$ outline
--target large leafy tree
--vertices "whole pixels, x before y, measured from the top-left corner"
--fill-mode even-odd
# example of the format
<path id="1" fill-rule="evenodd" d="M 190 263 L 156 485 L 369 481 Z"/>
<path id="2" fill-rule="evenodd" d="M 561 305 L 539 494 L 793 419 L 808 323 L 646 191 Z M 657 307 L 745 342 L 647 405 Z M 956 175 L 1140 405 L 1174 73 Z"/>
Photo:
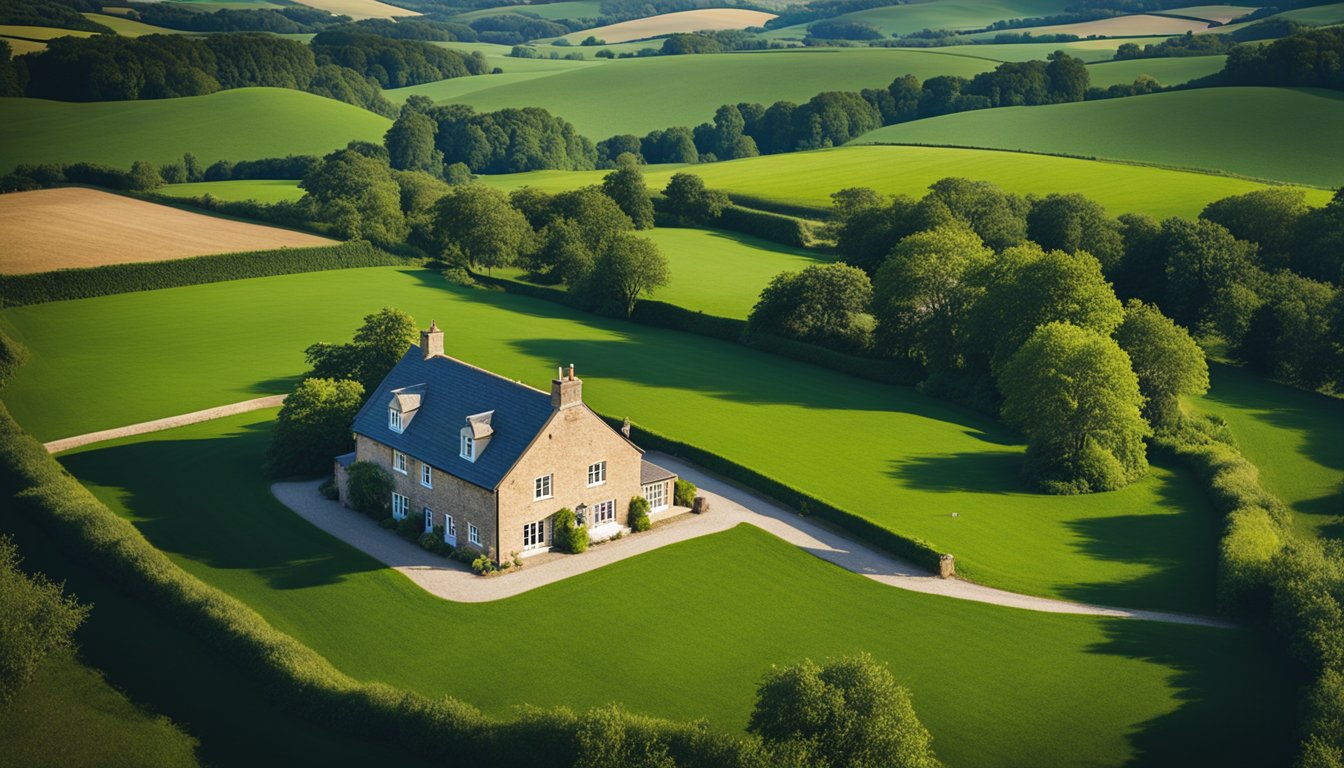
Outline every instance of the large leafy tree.
<path id="1" fill-rule="evenodd" d="M 727 195 L 720 191 L 707 189 L 702 179 L 697 175 L 684 172 L 680 172 L 673 175 L 664 190 L 668 211 L 686 225 L 707 223 L 717 218 L 729 203 Z"/>
<path id="2" fill-rule="evenodd" d="M 434 236 L 446 260 L 486 268 L 504 267 L 514 263 L 520 254 L 531 246 L 533 232 L 524 215 L 511 206 L 501 191 L 475 184 L 454 187 L 452 192 L 439 200 L 435 209 Z"/>
<path id="3" fill-rule="evenodd" d="M 623 154 L 618 159 L 618 169 L 604 177 L 601 190 L 616 203 L 619 207 L 631 220 L 635 229 L 648 229 L 654 227 L 654 209 L 639 166 L 631 154 Z"/>
<path id="4" fill-rule="evenodd" d="M 765 332 L 807 341 L 821 342 L 849 347 L 865 346 L 865 332 L 858 321 L 861 314 L 866 312 L 872 299 L 872 284 L 866 273 L 861 270 L 842 263 L 809 266 L 800 272 L 778 274 L 763 291 L 748 320 L 748 329 L 754 332 Z"/>
<path id="5" fill-rule="evenodd" d="M 846 188 L 832 194 L 833 212 L 824 234 L 835 241 L 836 251 L 846 263 L 861 269 L 874 276 L 897 242 L 918 230 L 920 223 L 916 214 L 916 201 L 904 195 L 889 199 L 868 188 Z"/>
<path id="6" fill-rule="evenodd" d="M 305 350 L 305 357 L 313 368 L 309 375 L 316 378 L 347 379 L 359 382 L 365 392 L 372 392 L 392 368 L 416 341 L 417 331 L 413 318 L 400 310 L 386 307 L 365 317 L 363 323 L 355 333 L 353 341 L 345 344 L 316 343 Z"/>
<path id="7" fill-rule="evenodd" d="M 989 247 L 999 250 L 1022 243 L 1026 238 L 1026 215 L 1030 205 L 1023 198 L 1006 192 L 989 182 L 950 177 L 934 183 L 920 205 L 925 228 L 947 221 L 949 217 L 968 225 Z"/>
<path id="8" fill-rule="evenodd" d="M 1040 326 L 1003 367 L 997 382 L 1005 398 L 1002 410 L 1004 420 L 1023 431 L 1028 437 L 1026 476 L 1049 493 L 1074 493 L 1116 490 L 1145 474 L 1147 466 L 1144 438 L 1152 432 L 1140 413 L 1143 399 L 1129 356 L 1109 336 L 1065 322 L 1053 322 Z"/>
<path id="9" fill-rule="evenodd" d="M 1154 306 L 1132 300 L 1126 304 L 1124 320 L 1115 332 L 1115 340 L 1129 356 L 1145 401 L 1142 413 L 1156 430 L 1168 430 L 1176 426 L 1180 416 L 1180 397 L 1204 394 L 1209 386 L 1209 373 L 1204 353 L 1188 332 L 1165 316 Z"/>
<path id="10" fill-rule="evenodd" d="M 1193 221 L 1172 217 L 1162 222 L 1163 241 L 1167 255 L 1166 272 L 1166 294 L 1162 306 L 1171 317 L 1183 325 L 1197 328 L 1213 319 L 1216 303 L 1229 288 L 1244 281 L 1253 271 L 1256 249 L 1254 244 L 1238 240 L 1223 226 L 1204 219 Z"/>
<path id="11" fill-rule="evenodd" d="M 396 169 L 422 171 L 436 177 L 442 176 L 444 169 L 443 153 L 435 147 L 435 136 L 437 132 L 437 123 L 425 114 L 410 108 L 403 108 L 402 112 L 383 138 L 389 154 L 390 165 Z"/>
<path id="12" fill-rule="evenodd" d="M 329 223 L 338 236 L 349 239 L 362 238 L 385 245 L 401 242 L 406 237 L 408 227 L 402 212 L 400 190 L 387 164 L 350 148 L 331 153 L 299 183 L 306 193 L 301 203 L 309 208 L 314 219 Z"/>
<path id="13" fill-rule="evenodd" d="M 898 685 L 887 668 L 864 654 L 830 661 L 821 666 L 808 659 L 789 667 L 770 669 L 759 686 L 747 730 L 761 737 L 768 750 L 779 755 L 787 755 L 801 763 L 824 768 L 935 768 L 940 765 L 932 750 L 932 737 L 916 716 L 909 691 Z"/>
<path id="14" fill-rule="evenodd" d="M 621 233 L 597 256 L 593 272 L 594 287 L 598 292 L 598 301 L 603 304 L 614 304 L 628 317 L 632 313 L 639 298 L 667 284 L 670 274 L 666 258 L 652 241 L 627 233 Z"/>
<path id="15" fill-rule="evenodd" d="M 1222 225 L 1237 239 L 1256 243 L 1259 247 L 1260 263 L 1267 268 L 1282 268 L 1288 266 L 1293 247 L 1293 238 L 1299 221 L 1307 212 L 1304 190 L 1281 187 L 1271 187 L 1221 199 L 1208 204 L 1199 217 Z"/>
<path id="16" fill-rule="evenodd" d="M 600 187 L 590 186 L 557 194 L 550 199 L 549 220 L 566 219 L 573 222 L 590 252 L 598 255 L 621 233 L 635 229 L 634 223 L 613 198 L 605 194 Z"/>
<path id="17" fill-rule="evenodd" d="M 1033 202 L 1027 217 L 1027 232 L 1030 239 L 1048 250 L 1060 250 L 1070 253 L 1084 251 L 1096 257 L 1107 274 L 1111 274 L 1124 257 L 1124 242 L 1119 224 L 1108 216 L 1101 205 L 1080 194 L 1052 194 Z"/>
<path id="18" fill-rule="evenodd" d="M 73 647 L 73 633 L 88 615 L 89 607 L 80 605 L 73 597 L 62 594 L 62 586 L 51 582 L 40 574 L 30 575 L 19 568 L 21 560 L 16 546 L 8 537 L 0 536 L 0 708 L 8 703 L 19 690 L 32 681 L 41 663 L 50 653 Z"/>
<path id="19" fill-rule="evenodd" d="M 938 228 L 914 234 L 902 240 L 878 271 L 873 284 L 873 308 L 879 345 L 886 351 L 921 359 L 932 372 L 947 372 L 959 367 L 969 309 L 983 292 L 984 269 L 993 260 L 993 254 L 970 229 L 956 225 L 945 225 Z"/>
<path id="20" fill-rule="evenodd" d="M 333 458 L 353 448 L 351 425 L 363 402 L 364 389 L 357 381 L 307 377 L 286 399 L 277 417 L 268 454 L 268 469 L 276 476 L 299 474 L 316 475 L 330 470 Z"/>

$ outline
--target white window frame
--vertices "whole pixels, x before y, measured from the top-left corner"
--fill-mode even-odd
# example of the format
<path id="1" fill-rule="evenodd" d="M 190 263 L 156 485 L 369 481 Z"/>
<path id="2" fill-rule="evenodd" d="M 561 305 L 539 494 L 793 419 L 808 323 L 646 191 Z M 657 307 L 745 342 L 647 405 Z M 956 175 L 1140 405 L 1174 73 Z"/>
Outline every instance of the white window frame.
<path id="1" fill-rule="evenodd" d="M 445 514 L 444 537 L 444 541 L 451 545 L 456 546 L 457 540 L 457 531 L 454 518 L 449 514 Z"/>
<path id="2" fill-rule="evenodd" d="M 420 483 L 423 487 L 433 489 L 432 469 L 430 465 L 422 462 L 421 464 Z"/>
<path id="3" fill-rule="evenodd" d="M 553 478 L 553 474 L 548 474 L 534 479 L 534 501 L 550 499 L 554 497 Z"/>
<path id="4" fill-rule="evenodd" d="M 664 480 L 656 483 L 645 486 L 645 499 L 649 503 L 651 511 L 659 511 L 667 508 L 668 504 L 668 497 L 666 483 Z M 655 502 L 653 496 L 658 496 L 658 502 Z"/>
<path id="5" fill-rule="evenodd" d="M 406 454 L 400 451 L 393 449 L 392 468 L 397 472 L 404 475 L 408 475 L 408 459 Z"/>
<path id="6" fill-rule="evenodd" d="M 394 519 L 399 520 L 404 519 L 408 513 L 409 507 L 409 498 L 397 492 L 392 492 L 392 515 Z"/>
<path id="7" fill-rule="evenodd" d="M 595 503 L 591 508 L 592 524 L 593 527 L 616 522 L 616 512 L 615 499 Z M 605 509 L 606 515 L 602 514 Z"/>
<path id="8" fill-rule="evenodd" d="M 607 477 L 607 462 L 603 460 L 588 466 L 587 487 L 593 487 L 605 484 Z"/>
<path id="9" fill-rule="evenodd" d="M 471 435 L 463 434 L 461 436 L 460 456 L 465 459 L 474 463 L 476 457 L 475 440 Z"/>
<path id="10" fill-rule="evenodd" d="M 474 524 L 468 523 L 469 533 L 469 539 L 470 543 L 477 546 L 481 545 L 479 530 Z"/>
<path id="11" fill-rule="evenodd" d="M 389 407 L 389 419 L 388 426 L 391 431 L 401 434 L 404 430 L 404 425 L 402 413 L 396 407 Z"/>
<path id="12" fill-rule="evenodd" d="M 546 520 L 542 520 L 523 525 L 523 550 L 525 551 L 542 548 L 546 546 Z"/>
<path id="13" fill-rule="evenodd" d="M 433 510 L 429 507 L 424 507 L 423 512 L 425 524 L 424 533 L 432 532 L 433 528 Z"/>

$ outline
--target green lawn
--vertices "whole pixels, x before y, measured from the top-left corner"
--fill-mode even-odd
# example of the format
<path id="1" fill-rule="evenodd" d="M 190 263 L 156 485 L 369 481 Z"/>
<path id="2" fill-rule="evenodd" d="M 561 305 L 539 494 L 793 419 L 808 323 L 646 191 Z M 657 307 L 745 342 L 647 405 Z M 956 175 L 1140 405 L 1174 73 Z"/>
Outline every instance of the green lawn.
<path id="1" fill-rule="evenodd" d="M 920 198 L 931 184 L 949 175 L 989 181 L 1018 194 L 1081 193 L 1104 205 L 1113 216 L 1133 211 L 1161 218 L 1173 216 L 1196 217 L 1208 202 L 1264 187 L 1260 183 L 1234 178 L 1121 163 L 1111 163 L 1010 152 L 929 147 L 873 146 L 848 146 L 835 149 L 775 155 L 694 166 L 649 166 L 645 180 L 652 189 L 661 190 L 675 171 L 688 171 L 701 176 L 709 186 L 742 197 L 818 211 L 829 210 L 831 193 L 846 187 L 869 186 L 885 194 L 902 194 Z M 529 185 L 553 192 L 598 183 L 606 171 L 582 172 L 545 171 L 482 177 L 480 181 L 506 190 Z M 1311 205 L 1325 205 L 1331 194 L 1323 190 L 1308 190 L 1307 199 Z M 1001 113 L 1005 110 L 992 110 L 977 114 Z"/>
<path id="2" fill-rule="evenodd" d="M 295 180 L 238 180 L 230 181 L 187 183 L 166 185 L 156 190 L 157 194 L 178 198 L 186 198 L 210 195 L 223 201 L 238 201 L 251 200 L 264 203 L 299 200 L 304 193 Z"/>
<path id="3" fill-rule="evenodd" d="M 279 628 L 303 640 L 353 676 L 465 699 L 494 714 L 511 715 L 518 704 L 586 708 L 617 700 L 638 711 L 682 719 L 705 718 L 716 728 L 743 728 L 756 682 L 770 665 L 867 651 L 889 665 L 912 696 L 941 756 L 952 766 L 1170 765 L 1202 759 L 1217 764 L 1281 764 L 1287 731 L 1289 685 L 1270 652 L 1251 633 L 1033 613 L 896 590 L 839 569 L 750 526 L 660 549 L 504 601 L 457 605 L 433 598 L 391 570 L 327 536 L 278 505 L 257 476 L 273 411 L 249 414 L 64 455 L 63 464 L 186 569 L 248 602 Z"/>
<path id="4" fill-rule="evenodd" d="M 136 159 L 164 163 L 179 159 L 186 152 L 195 153 L 202 163 L 302 154 L 323 154 L 356 139 L 380 142 L 390 123 L 388 119 L 348 104 L 295 90 L 274 88 L 244 88 L 224 91 L 205 96 L 169 99 L 83 103 L 63 102 L 26 98 L 0 98 L 0 114 L 0 171 L 6 171 L 19 163 L 67 163 L 87 161 L 127 167 Z"/>
<path id="5" fill-rule="evenodd" d="M 1101 87 L 1117 84 L 1130 84 L 1143 75 L 1151 76 L 1164 85 L 1177 85 L 1222 71 L 1226 56 L 1198 56 L 1143 59 L 1095 63 L 1088 66 L 1091 85 Z"/>
<path id="6" fill-rule="evenodd" d="M 0 729 L 5 747 L 0 752 L 0 766 L 7 768 L 67 768 L 74 766 L 144 768 L 196 766 L 195 740 L 165 719 L 148 714 L 107 683 L 99 672 L 78 661 L 71 652 L 61 651 L 44 660 L 35 679 L 18 693 L 14 700 L 0 708 Z"/>
<path id="7" fill-rule="evenodd" d="M 969 76 L 993 68 L 993 61 L 934 52 L 884 49 L 859 48 L 764 51 L 703 55 L 665 56 L 609 61 L 600 65 L 580 66 L 548 76 L 507 80 L 508 64 L 501 64 L 507 74 L 483 78 L 491 87 L 462 86 L 450 81 L 399 90 L 395 96 L 416 92 L 473 106 L 481 112 L 508 107 L 542 107 L 572 122 L 581 133 L 596 141 L 621 133 L 640 134 L 675 125 L 693 125 L 711 120 L 716 109 L 724 103 L 753 102 L 768 104 L 781 99 L 802 102 L 825 90 L 858 90 L 865 87 L 886 87 L 895 77 L 911 72 L 922 78 L 943 74 Z M 542 46 L 540 50 L 566 52 L 573 49 Z M 474 88 L 469 92 L 458 92 L 463 87 Z"/>
<path id="8" fill-rule="evenodd" d="M 1243 453 L 1259 468 L 1264 486 L 1290 505 L 1299 533 L 1344 539 L 1344 401 L 1272 382 L 1232 366 L 1217 365 L 1213 366 L 1211 392 L 1193 402 L 1198 409 L 1226 418 Z"/>
<path id="9" fill-rule="evenodd" d="M 1232 87 L 1199 89 L 1127 98 L 1036 107 L 1019 107 L 967 112 L 884 127 L 860 137 L 855 143 L 905 143 L 967 146 L 1088 156 L 1227 172 L 1259 178 L 1322 186 L 1338 185 L 1344 177 L 1344 151 L 1338 138 L 1338 127 L 1344 124 L 1344 94 L 1314 89 Z"/>
<path id="10" fill-rule="evenodd" d="M 432 272 L 402 268 L 373 268 L 256 279 L 8 309 L 0 319 L 34 354 L 5 391 L 4 400 L 20 423 L 44 441 L 285 391 L 304 367 L 301 351 L 314 342 L 346 340 L 365 314 L 387 304 L 402 308 L 423 323 L 435 318 L 447 330 L 449 354 L 544 388 L 556 364 L 573 362 L 588 379 L 587 401 L 600 411 L 706 447 L 891 529 L 923 538 L 958 557 L 959 571 L 975 580 L 1013 590 L 1110 604 L 1213 612 L 1214 548 L 1218 526 L 1193 480 L 1161 469 L 1120 492 L 1079 496 L 1045 496 L 1026 492 L 1019 478 L 1023 448 L 1015 435 L 981 415 L 921 395 L 909 388 L 880 385 L 731 344 L 577 313 L 555 304 L 501 293 L 453 288 Z"/>

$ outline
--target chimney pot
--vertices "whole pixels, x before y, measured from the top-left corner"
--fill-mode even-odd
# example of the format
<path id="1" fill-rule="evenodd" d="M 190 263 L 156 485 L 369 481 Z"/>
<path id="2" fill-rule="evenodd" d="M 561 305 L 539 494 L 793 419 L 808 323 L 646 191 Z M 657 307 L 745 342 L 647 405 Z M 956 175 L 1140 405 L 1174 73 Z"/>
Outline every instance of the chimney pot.
<path id="1" fill-rule="evenodd" d="M 582 404 L 582 382 L 573 376 L 572 365 L 567 377 L 565 370 L 562 365 L 557 371 L 557 377 L 552 383 L 551 399 L 553 408 L 560 409 Z"/>
<path id="2" fill-rule="evenodd" d="M 432 322 L 430 327 L 420 333 L 421 342 L 420 346 L 423 358 L 427 360 L 433 357 L 444 355 L 444 332 L 438 328 L 436 322 Z"/>

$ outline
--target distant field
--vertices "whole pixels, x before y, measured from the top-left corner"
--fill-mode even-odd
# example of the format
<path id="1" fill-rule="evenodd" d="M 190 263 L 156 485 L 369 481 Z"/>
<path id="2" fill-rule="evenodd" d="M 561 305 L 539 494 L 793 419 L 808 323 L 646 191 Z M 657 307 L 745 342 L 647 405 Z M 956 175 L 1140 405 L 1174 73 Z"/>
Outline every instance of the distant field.
<path id="1" fill-rule="evenodd" d="M 888 35 L 913 33 L 926 29 L 965 30 L 982 28 L 996 21 L 1015 18 L 1037 17 L 1061 13 L 1068 4 L 1066 0 L 930 0 L 932 1 L 886 6 L 840 15 L 837 20 L 866 22 L 874 25 Z M 806 23 L 781 28 L 764 33 L 767 38 L 800 39 L 806 35 Z"/>
<path id="2" fill-rule="evenodd" d="M 115 15 L 92 13 L 83 13 L 85 18 L 108 27 L 115 31 L 118 35 L 128 37 L 137 37 L 152 34 L 185 34 L 181 31 L 152 25 L 120 16 Z"/>
<path id="3" fill-rule="evenodd" d="M 597 18 L 601 13 L 601 0 L 567 0 L 561 2 L 534 4 L 512 5 L 484 8 L 455 15 L 453 21 L 466 21 L 487 16 L 515 13 L 553 20 L 567 18 Z"/>
<path id="4" fill-rule="evenodd" d="M 1010 43 L 998 44 L 992 43 L 970 44 L 944 47 L 935 49 L 946 53 L 971 56 L 982 56 L 999 61 L 1013 61 L 1042 60 L 1057 50 L 1062 50 L 1088 63 L 1112 60 L 1117 49 L 1123 43 L 1133 43 L 1143 45 L 1159 42 L 1161 38 L 1144 37 L 1083 40 L 1067 43 Z"/>
<path id="5" fill-rule="evenodd" d="M 94 32 L 47 27 L 22 25 L 0 25 L 0 36 L 28 39 L 29 40 L 44 41 L 64 36 L 70 36 L 84 38 L 94 36 Z"/>
<path id="6" fill-rule="evenodd" d="M 374 0 L 308 0 L 302 4 L 327 11 L 337 15 L 348 15 L 355 19 L 372 18 L 387 18 L 413 16 L 422 15 L 417 12 Z"/>
<path id="7" fill-rule="evenodd" d="M 450 353 L 514 379 L 544 385 L 558 362 L 575 362 L 586 375 L 585 400 L 604 413 L 629 416 L 638 424 L 699 445 L 796 486 L 884 527 L 920 537 L 957 556 L 958 571 L 970 579 L 1012 590 L 1085 601 L 1211 613 L 1218 522 L 1192 477 L 1160 468 L 1119 492 L 1074 496 L 1049 496 L 1028 492 L 1020 476 L 1024 448 L 1015 434 L 985 416 L 920 394 L 912 388 L 881 385 L 726 342 L 609 319 L 506 293 L 455 288 L 430 269 L 372 268 L 237 281 L 6 309 L 0 322 L 33 356 L 6 387 L 3 400 L 24 428 L 47 440 L 286 391 L 305 368 L 302 351 L 314 342 L 345 340 L 364 314 L 383 306 L 398 306 L 419 320 L 462 330 L 451 334 Z M 78 355 L 70 351 L 70 339 L 79 338 Z"/>
<path id="8" fill-rule="evenodd" d="M 770 19 L 775 18 L 776 14 L 738 8 L 708 8 L 694 10 L 666 13 L 589 29 L 562 36 L 562 38 L 577 43 L 591 36 L 609 43 L 616 43 L 639 40 L 672 34 L 705 30 L 731 30 L 764 25 Z"/>
<path id="9" fill-rule="evenodd" d="M 188 183 L 166 185 L 157 189 L 155 193 L 171 197 L 186 198 L 203 196 L 207 194 L 224 201 L 238 201 L 249 200 L 266 203 L 297 200 L 305 194 L 298 186 L 298 182 L 293 180 L 238 180 L 234 181 Z"/>
<path id="10" fill-rule="evenodd" d="M 431 84 L 398 92 L 452 93 L 457 87 L 473 88 L 473 92 L 450 96 L 451 101 L 470 104 L 482 112 L 508 107 L 540 106 L 572 122 L 584 134 L 597 141 L 618 133 L 642 133 L 675 125 L 692 125 L 711 120 L 715 109 L 725 103 L 751 101 L 769 104 L 777 100 L 805 101 L 821 91 L 886 86 L 896 77 L 908 72 L 924 78 L 939 74 L 970 76 L 995 67 L 994 61 L 927 52 L 867 48 L 771 51 L 656 57 L 622 60 L 578 68 L 542 78 L 493 84 L 498 76 L 457 79 L 485 81 L 466 86 Z"/>
<path id="11" fill-rule="evenodd" d="M 1012 32 L 1029 32 L 1034 35 L 1071 34 L 1081 37 L 1095 36 L 1101 37 L 1142 36 L 1172 36 L 1209 29 L 1209 22 L 1146 14 L 1135 14 L 1083 22 L 1008 30 Z M 991 31 L 970 35 L 970 39 L 991 39 L 1001 31 Z"/>
<path id="12" fill-rule="evenodd" d="M 1329 4 L 1295 9 L 1278 13 L 1267 18 L 1279 20 L 1288 20 L 1310 26 L 1321 26 L 1344 23 L 1344 3 Z M 1206 31 L 1219 33 L 1232 32 L 1249 26 L 1262 20 L 1229 25 Z"/>
<path id="13" fill-rule="evenodd" d="M 594 67 L 611 65 L 602 59 L 573 60 L 557 59 L 527 59 L 493 55 L 487 52 L 486 56 L 491 65 L 502 69 L 503 73 L 471 77 L 458 77 L 385 91 L 384 96 L 399 104 L 412 95 L 423 95 L 437 102 L 458 101 L 478 92 L 507 87 L 514 84 Z M 452 50 L 469 51 L 482 46 L 475 44 L 471 47 L 457 43 L 442 43 L 442 47 Z M 567 49 L 541 46 L 543 54 Z"/>
<path id="14" fill-rule="evenodd" d="M 1166 15 L 1185 16 L 1219 22 L 1221 24 L 1225 24 L 1231 20 L 1247 14 L 1258 8 L 1253 6 L 1221 5 L 1202 5 L 1170 9 L 1166 9 L 1160 12 Z"/>
<path id="15" fill-rule="evenodd" d="M 1272 382 L 1229 365 L 1215 365 L 1212 370 L 1212 387 L 1208 394 L 1194 401 L 1195 408 L 1226 418 L 1241 450 L 1259 469 L 1264 486 L 1288 504 L 1293 512 L 1298 531 L 1306 535 L 1344 539 L 1344 401 Z"/>
<path id="16" fill-rule="evenodd" d="M 727 191 L 733 195 L 819 211 L 829 210 L 831 193 L 850 186 L 869 186 L 885 194 L 923 195 L 930 184 L 949 176 L 988 180 L 1016 193 L 1044 195 L 1053 192 L 1078 192 L 1098 201 L 1114 215 L 1134 211 L 1162 218 L 1173 216 L 1195 217 L 1208 202 L 1264 187 L 1259 183 L 1234 178 L 1126 164 L 1102 162 L 1010 152 L 923 147 L 875 146 L 849 146 L 835 149 L 777 155 L 692 166 L 649 166 L 645 180 L 652 189 L 662 189 L 673 173 L 684 170 L 701 176 L 709 186 Z M 482 177 L 481 182 L 507 190 L 528 184 L 553 192 L 599 182 L 604 172 L 541 172 Z M 1323 190 L 1307 190 L 1307 200 L 1314 205 L 1325 205 L 1331 194 Z M 986 110 L 982 115 L 1005 110 Z"/>
<path id="17" fill-rule="evenodd" d="M 57 188 L 0 195 L 0 241 L 6 244 L 0 251 L 0 274 L 18 274 L 120 263 L 154 261 L 212 254 L 334 244 L 333 240 L 301 232 L 199 214 L 88 188 Z"/>
<path id="18" fill-rule="evenodd" d="M 12 57 L 29 53 L 41 51 L 46 49 L 46 44 L 42 42 L 0 36 L 0 39 L 7 43 L 10 47 Z"/>
<path id="19" fill-rule="evenodd" d="M 1115 84 L 1132 84 L 1140 75 L 1150 75 L 1163 85 L 1177 85 L 1221 71 L 1226 60 L 1226 56 L 1204 56 L 1200 57 L 1178 57 L 1142 59 L 1099 63 L 1088 65 L 1092 86 L 1105 87 Z"/>
<path id="20" fill-rule="evenodd" d="M 140 159 L 162 164 L 179 159 L 186 152 L 194 152 L 203 163 L 302 154 L 323 154 L 357 139 L 379 142 L 391 123 L 388 119 L 351 105 L 295 90 L 274 88 L 245 88 L 188 98 L 110 102 L 76 103 L 24 98 L 0 98 L 0 112 L 7 116 L 0 124 L 0 172 L 22 163 L 94 161 L 124 167 Z"/>
<path id="21" fill-rule="evenodd" d="M 1324 186 L 1339 185 L 1344 178 L 1344 146 L 1339 139 L 1339 127 L 1344 124 L 1344 94 L 1327 90 L 1237 87 L 1197 89 L 1129 98 L 1035 107 L 1020 107 L 968 112 L 888 126 L 860 137 L 855 143 L 928 143 L 1070 154 L 1229 172 L 1259 178 Z"/>
<path id="22" fill-rule="evenodd" d="M 1188 764 L 1279 765 L 1289 738 L 1289 678 L 1253 633 L 1120 620 L 1040 614 L 897 590 L 841 570 L 750 526 L 669 546 L 496 603 L 458 604 L 434 599 L 397 573 L 316 529 L 278 504 L 256 472 L 267 442 L 270 413 L 257 413 L 102 446 L 61 457 L 70 470 L 186 570 L 232 594 L 357 678 L 386 682 L 435 696 L 452 694 L 499 716 L 514 717 L 520 704 L 584 709 L 616 701 L 638 712 L 705 721 L 715 730 L 740 731 L 745 725 L 756 683 L 769 666 L 868 651 L 910 689 L 920 718 L 932 731 L 937 754 L 951 766 L 1054 767 Z M 596 672 L 588 652 L 537 652 L 588 647 L 597 638 L 611 638 L 621 661 Z M 415 652 L 387 652 L 390 627 L 398 646 Z"/>

